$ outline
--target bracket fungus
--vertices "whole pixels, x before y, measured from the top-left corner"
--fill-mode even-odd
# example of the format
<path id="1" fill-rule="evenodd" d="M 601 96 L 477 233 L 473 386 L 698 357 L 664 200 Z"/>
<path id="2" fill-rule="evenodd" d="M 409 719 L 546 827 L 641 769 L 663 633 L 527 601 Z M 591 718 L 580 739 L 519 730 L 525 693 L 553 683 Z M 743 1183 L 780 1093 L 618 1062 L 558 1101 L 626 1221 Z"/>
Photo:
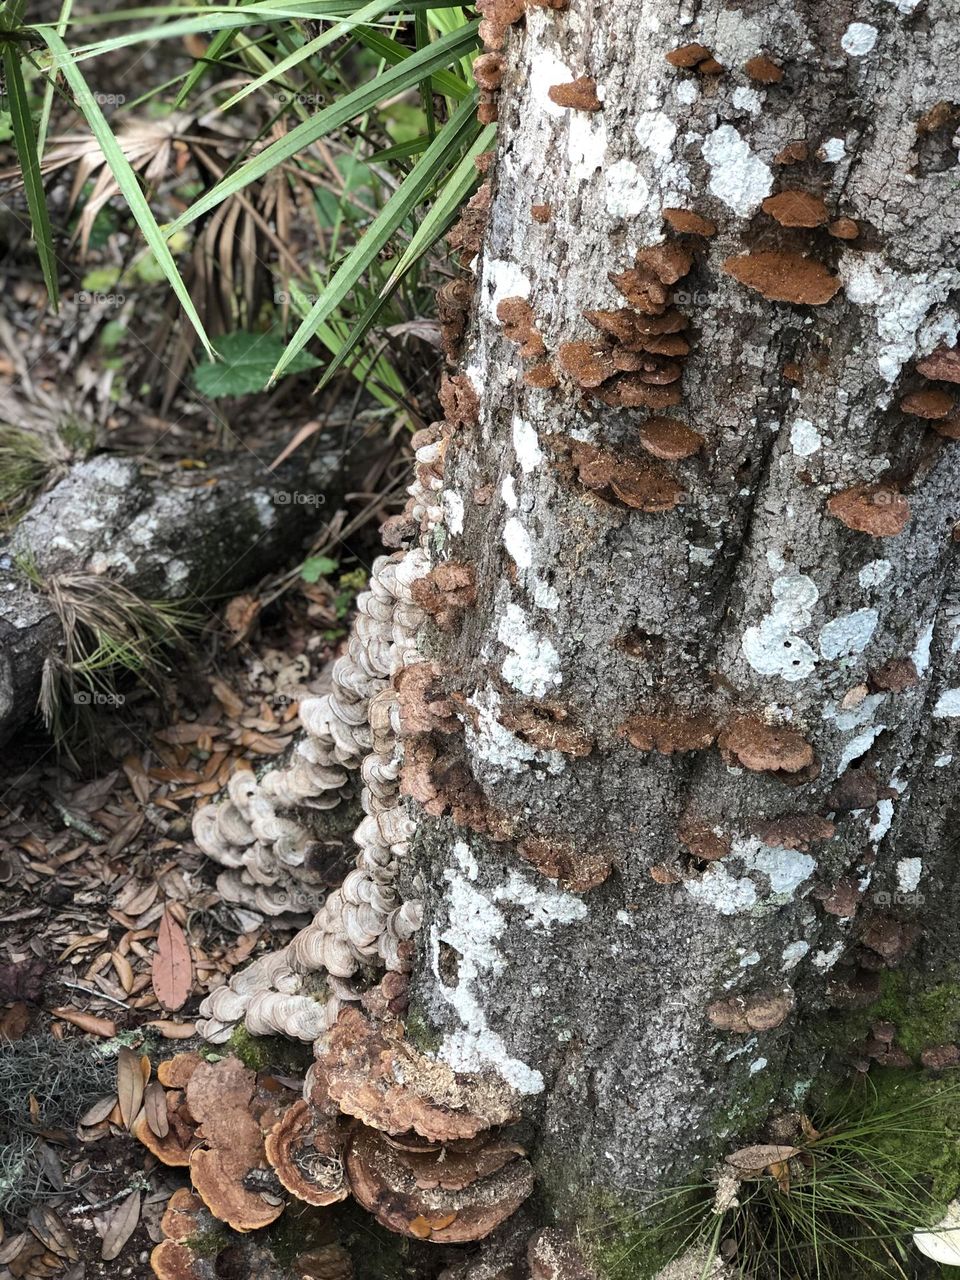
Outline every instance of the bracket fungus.
<path id="1" fill-rule="evenodd" d="M 960 383 L 960 350 L 953 347 L 939 346 L 931 354 L 918 361 L 916 365 L 917 372 L 929 379 L 954 383 Z"/>
<path id="2" fill-rule="evenodd" d="M 302 1099 L 288 1108 L 265 1137 L 264 1146 L 266 1158 L 283 1186 L 298 1199 L 315 1206 L 326 1206 L 345 1199 L 349 1192 L 343 1164 L 343 1137 L 338 1130 L 335 1120 Z"/>
<path id="3" fill-rule="evenodd" d="M 675 232 L 682 234 L 693 234 L 708 238 L 716 234 L 717 226 L 715 222 L 687 209 L 672 207 L 664 207 L 661 212 L 664 219 Z"/>
<path id="4" fill-rule="evenodd" d="M 721 731 L 718 741 L 721 754 L 728 763 L 738 764 L 751 771 L 796 774 L 810 767 L 815 759 L 813 748 L 799 732 L 783 725 L 772 725 L 754 716 L 744 715 L 736 718 Z"/>
<path id="5" fill-rule="evenodd" d="M 829 214 L 822 198 L 814 193 L 797 189 L 786 189 L 763 200 L 762 210 L 783 226 L 809 228 L 825 224 L 829 219 Z"/>
<path id="6" fill-rule="evenodd" d="M 531 305 L 526 297 L 509 297 L 501 300 L 497 307 L 497 317 L 503 325 L 504 336 L 510 341 L 519 344 L 521 357 L 525 359 L 534 359 L 544 354 L 546 349 L 541 336 L 537 330 Z"/>
<path id="7" fill-rule="evenodd" d="M 623 723 L 621 734 L 638 750 L 668 755 L 672 754 L 704 750 L 712 746 L 717 736 L 718 729 L 714 717 L 708 713 L 688 711 L 680 708 L 672 708 L 658 713 L 637 713 Z"/>
<path id="8" fill-rule="evenodd" d="M 705 440 L 701 434 L 685 424 L 674 419 L 661 416 L 655 416 L 647 419 L 638 426 L 638 440 L 642 447 L 656 458 L 669 461 L 681 460 L 696 453 L 703 447 Z"/>
<path id="9" fill-rule="evenodd" d="M 676 508 L 683 496 L 683 490 L 670 474 L 641 459 L 624 458 L 582 441 L 572 441 L 571 458 L 582 484 L 591 491 L 609 489 L 616 498 L 626 506 L 650 513 L 660 513 Z"/>
<path id="10" fill-rule="evenodd" d="M 766 54 L 759 54 L 748 60 L 744 65 L 744 72 L 755 82 L 766 85 L 771 85 L 781 81 L 784 74 L 782 68 Z"/>
<path id="11" fill-rule="evenodd" d="M 597 93 L 596 81 L 591 77 L 584 75 L 569 82 L 552 86 L 548 90 L 548 98 L 558 106 L 594 113 L 602 109 L 602 103 Z"/>
<path id="12" fill-rule="evenodd" d="M 878 537 L 894 537 L 902 533 L 910 518 L 910 509 L 907 499 L 895 489 L 882 483 L 856 485 L 832 496 L 827 503 L 827 512 L 852 530 Z"/>
<path id="13" fill-rule="evenodd" d="M 444 631 L 452 630 L 463 612 L 476 603 L 475 569 L 472 564 L 449 560 L 440 563 L 428 572 L 411 583 L 411 596 L 415 604 L 434 620 L 437 626 Z"/>
<path id="14" fill-rule="evenodd" d="M 692 856 L 703 861 L 716 861 L 728 856 L 732 847 L 732 842 L 729 836 L 718 832 L 706 822 L 687 818 L 681 822 L 677 830 L 678 840 Z"/>
<path id="15" fill-rule="evenodd" d="M 768 300 L 785 302 L 801 305 L 824 305 L 832 299 L 841 287 L 840 277 L 831 273 L 824 264 L 795 252 L 786 250 L 763 250 L 728 258 L 723 263 L 723 270 L 746 287 L 759 293 Z"/>
<path id="16" fill-rule="evenodd" d="M 785 816 L 760 823 L 755 828 L 756 835 L 769 847 L 779 847 L 795 850 L 807 850 L 814 844 L 829 840 L 834 836 L 836 828 L 834 823 L 816 814 L 798 814 Z"/>
<path id="17" fill-rule="evenodd" d="M 930 420 L 945 419 L 954 411 L 955 405 L 954 397 L 944 390 L 934 387 L 926 387 L 905 395 L 900 402 L 901 412 Z"/>
<path id="18" fill-rule="evenodd" d="M 827 227 L 828 234 L 835 238 L 843 240 L 850 241 L 858 238 L 860 233 L 859 224 L 852 218 L 842 216 L 831 221 Z"/>
<path id="19" fill-rule="evenodd" d="M 722 74 L 725 69 L 721 63 L 716 59 L 710 49 L 699 43 L 690 43 L 673 49 L 665 55 L 666 61 L 676 68 L 696 70 L 699 74 L 712 75 Z"/>
<path id="20" fill-rule="evenodd" d="M 387 1228 L 402 1235 L 439 1244 L 463 1243 L 482 1239 L 513 1214 L 533 1190 L 533 1172 L 520 1147 L 496 1139 L 482 1145 L 450 1143 L 430 1149 L 418 1145 L 412 1149 L 368 1128 L 360 1128 L 352 1135 L 345 1159 L 353 1196 Z"/>
<path id="21" fill-rule="evenodd" d="M 563 888 L 576 893 L 586 892 L 605 882 L 612 870 L 612 859 L 605 853 L 597 850 L 583 851 L 576 842 L 559 837 L 541 836 L 529 836 L 518 844 L 517 849 L 521 857 L 549 879 L 554 880 Z"/>
<path id="22" fill-rule="evenodd" d="M 795 1000 L 792 990 L 787 986 L 780 991 L 762 991 L 749 996 L 731 996 L 712 1003 L 707 1008 L 707 1019 L 720 1030 L 743 1034 L 771 1030 L 783 1024 L 794 1008 Z"/>
<path id="23" fill-rule="evenodd" d="M 532 702 L 504 707 L 500 715 L 501 723 L 520 738 L 541 750 L 554 751 L 576 758 L 586 757 L 593 751 L 595 743 L 594 737 L 579 725 L 566 708 L 555 702 Z"/>

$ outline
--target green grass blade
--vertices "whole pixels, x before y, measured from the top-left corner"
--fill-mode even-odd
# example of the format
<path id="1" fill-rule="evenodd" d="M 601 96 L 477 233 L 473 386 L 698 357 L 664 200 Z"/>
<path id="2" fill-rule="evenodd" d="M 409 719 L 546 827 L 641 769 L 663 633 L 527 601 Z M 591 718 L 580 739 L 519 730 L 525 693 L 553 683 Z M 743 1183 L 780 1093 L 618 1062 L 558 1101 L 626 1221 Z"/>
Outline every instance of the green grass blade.
<path id="1" fill-rule="evenodd" d="M 384 287 L 383 293 L 391 291 L 399 281 L 442 235 L 449 225 L 477 182 L 478 177 L 474 161 L 477 156 L 490 149 L 496 136 L 496 125 L 487 125 L 478 136 L 451 175 L 412 239 Z"/>
<path id="2" fill-rule="evenodd" d="M 211 41 L 203 58 L 197 60 L 187 76 L 178 94 L 174 104 L 177 109 L 182 108 L 199 82 L 212 64 L 218 61 L 221 55 L 230 46 L 234 34 L 232 30 L 224 30 L 218 32 Z"/>
<path id="3" fill-rule="evenodd" d="M 61 70 L 88 125 L 95 137 L 125 200 L 145 239 L 208 354 L 213 358 L 213 350 L 202 323 L 168 246 L 166 238 L 158 226 L 136 176 L 85 81 L 61 38 L 51 27 L 41 27 L 36 29 L 54 56 L 53 74 Z"/>
<path id="4" fill-rule="evenodd" d="M 37 152 L 42 161 L 55 92 L 55 79 L 51 77 L 46 81 L 37 133 Z M 62 0 L 60 12 L 56 26 L 57 33 L 62 37 L 65 33 L 71 15 L 73 0 Z"/>
<path id="5" fill-rule="evenodd" d="M 278 378 L 319 327 L 355 288 L 358 281 L 399 227 L 434 188 L 451 160 L 469 140 L 476 127 L 475 102 L 472 98 L 464 101 L 404 181 L 387 202 L 321 293 L 288 345 L 273 374 L 273 379 Z"/>
<path id="6" fill-rule="evenodd" d="M 354 26 L 374 21 L 382 16 L 385 11 L 396 7 L 396 0 L 371 0 L 353 15 L 339 22 L 326 31 L 304 44 L 236 93 L 220 106 L 224 113 L 252 93 L 285 74 L 305 60 L 312 57 L 334 41 L 349 33 Z"/>
<path id="7" fill-rule="evenodd" d="M 357 37 L 365 46 L 391 64 L 396 65 L 411 56 L 410 50 L 393 39 L 372 27 L 357 27 L 355 33 Z M 431 78 L 435 91 L 458 102 L 471 91 L 471 84 L 447 70 L 440 69 L 431 73 Z M 472 47 L 468 52 L 472 54 L 476 50 Z"/>
<path id="8" fill-rule="evenodd" d="M 421 100 L 426 119 L 427 133 L 432 141 L 436 131 L 436 126 L 433 96 L 432 81 L 428 78 L 420 83 Z M 430 33 L 428 17 L 426 13 L 419 12 L 414 15 L 415 35 L 415 44 L 418 49 L 424 47 L 430 43 Z"/>
<path id="9" fill-rule="evenodd" d="M 56 311 L 59 303 L 56 256 L 53 244 L 53 237 L 43 186 L 40 162 L 30 109 L 29 101 L 20 63 L 19 52 L 13 43 L 4 43 L 2 58 L 14 143 L 21 168 L 34 237 L 44 281 L 51 304 Z"/>
<path id="10" fill-rule="evenodd" d="M 462 53 L 476 44 L 478 22 L 473 22 L 461 31 L 437 41 L 425 49 L 412 54 L 399 65 L 388 70 L 371 82 L 361 86 L 311 117 L 256 155 L 202 196 L 168 227 L 168 235 L 183 228 L 201 215 L 295 156 L 300 151 L 381 101 L 415 86 L 422 77 L 460 57 Z"/>

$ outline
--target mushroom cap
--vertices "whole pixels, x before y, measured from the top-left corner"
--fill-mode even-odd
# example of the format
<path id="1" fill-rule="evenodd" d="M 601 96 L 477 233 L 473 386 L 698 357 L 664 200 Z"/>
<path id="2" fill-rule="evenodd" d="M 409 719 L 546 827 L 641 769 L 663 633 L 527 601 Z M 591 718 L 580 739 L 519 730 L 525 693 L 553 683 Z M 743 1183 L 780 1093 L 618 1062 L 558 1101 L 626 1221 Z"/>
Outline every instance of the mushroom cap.
<path id="1" fill-rule="evenodd" d="M 829 215 L 822 197 L 810 192 L 799 189 L 786 189 L 763 200 L 762 205 L 763 210 L 783 226 L 808 228 L 822 225 L 828 221 Z"/>
<path id="2" fill-rule="evenodd" d="M 717 228 L 716 223 L 690 210 L 674 207 L 666 207 L 661 210 L 664 219 L 675 232 L 682 234 L 694 234 L 706 237 L 711 237 L 716 234 Z"/>
<path id="3" fill-rule="evenodd" d="M 352 1195 L 388 1229 L 407 1236 L 441 1244 L 464 1243 L 482 1239 L 513 1214 L 534 1189 L 533 1170 L 515 1147 L 494 1143 L 490 1156 L 484 1156 L 482 1147 L 471 1156 L 452 1157 L 456 1168 L 455 1180 L 463 1185 L 455 1190 L 438 1185 L 427 1188 L 420 1183 L 435 1181 L 440 1161 L 398 1149 L 373 1130 L 361 1128 L 352 1136 L 346 1158 Z"/>
<path id="4" fill-rule="evenodd" d="M 202 1207 L 202 1201 L 187 1188 L 177 1188 L 168 1202 L 161 1220 L 161 1229 L 165 1238 L 173 1240 L 183 1240 L 194 1234 L 197 1229 L 197 1216 Z"/>
<path id="5" fill-rule="evenodd" d="M 141 1112 L 132 1125 L 131 1132 L 161 1163 L 171 1167 L 187 1167 L 190 1163 L 190 1156 L 194 1143 L 184 1144 L 175 1126 L 171 1125 L 165 1137 L 161 1138 L 155 1134 L 148 1123 L 145 1111 Z"/>
<path id="6" fill-rule="evenodd" d="M 955 383 L 960 383 L 960 349 L 940 346 L 929 355 L 917 362 L 916 367 L 918 373 L 925 377 L 930 379 Z"/>
<path id="7" fill-rule="evenodd" d="M 712 50 L 699 43 L 689 43 L 672 50 L 665 55 L 666 61 L 676 67 L 688 69 L 696 66 L 700 63 L 713 57 Z"/>
<path id="8" fill-rule="evenodd" d="M 927 419 L 933 420 L 946 418 L 953 412 L 955 405 L 954 398 L 947 392 L 937 387 L 926 387 L 908 394 L 901 399 L 900 408 L 905 413 Z"/>
<path id="9" fill-rule="evenodd" d="M 688 274 L 693 264 L 693 254 L 682 242 L 667 240 L 660 243 L 642 248 L 636 253 L 635 260 L 637 267 L 649 269 L 663 284 L 672 285 Z"/>
<path id="10" fill-rule="evenodd" d="M 723 264 L 723 270 L 741 283 L 769 300 L 806 305 L 823 305 L 833 298 L 841 286 L 840 277 L 831 273 L 824 264 L 795 252 L 784 250 L 764 250 L 728 258 Z"/>
<path id="11" fill-rule="evenodd" d="M 162 1061 L 157 1067 L 157 1080 L 166 1088 L 185 1089 L 193 1072 L 203 1060 L 199 1053 L 192 1051 L 176 1053 L 172 1058 Z"/>
<path id="12" fill-rule="evenodd" d="M 588 76 L 580 76 L 572 81 L 552 86 L 548 89 L 549 100 L 562 107 L 591 112 L 601 111 L 602 103 L 597 94 L 596 80 Z"/>
<path id="13" fill-rule="evenodd" d="M 935 432 L 944 438 L 949 439 L 956 440 L 960 439 L 960 415 L 943 420 L 932 422 L 931 424 Z"/>
<path id="14" fill-rule="evenodd" d="M 150 1258 L 151 1269 L 158 1280 L 198 1280 L 198 1273 L 195 1269 L 196 1258 L 192 1250 L 183 1243 L 173 1240 L 164 1240 L 151 1251 Z"/>
<path id="15" fill-rule="evenodd" d="M 743 68 L 746 74 L 756 82 L 767 85 L 777 83 L 783 79 L 783 72 L 780 66 L 764 53 L 752 58 L 745 63 Z"/>
<path id="16" fill-rule="evenodd" d="M 270 1204 L 258 1193 L 249 1191 L 242 1185 L 242 1177 L 256 1165 L 250 1165 L 238 1173 L 236 1159 L 230 1154 L 217 1149 L 200 1148 L 194 1151 L 190 1161 L 191 1179 L 195 1190 L 213 1216 L 241 1233 L 259 1229 L 273 1223 L 283 1212 L 285 1204 Z"/>
<path id="17" fill-rule="evenodd" d="M 653 416 L 641 423 L 638 429 L 638 439 L 643 448 L 657 458 L 664 460 L 679 460 L 693 455 L 703 447 L 705 440 L 702 435 L 685 424 L 671 418 L 662 416 Z"/>
<path id="18" fill-rule="evenodd" d="M 336 1124 L 307 1102 L 300 1100 L 287 1109 L 279 1121 L 267 1135 L 264 1143 L 266 1156 L 283 1186 L 297 1198 L 315 1206 L 325 1206 L 347 1198 L 349 1188 L 345 1179 Z"/>
<path id="19" fill-rule="evenodd" d="M 708 749 L 716 739 L 717 727 L 714 719 L 709 713 L 692 712 L 679 708 L 671 708 L 662 712 L 652 713 L 643 712 L 635 714 L 624 723 L 622 731 L 632 746 L 642 751 L 669 755 L 678 752 L 688 752 Z"/>
<path id="20" fill-rule="evenodd" d="M 835 238 L 843 240 L 854 240 L 860 235 L 860 226 L 855 220 L 845 216 L 841 216 L 830 222 L 827 228 L 828 234 Z"/>
<path id="21" fill-rule="evenodd" d="M 375 1026 L 357 1008 L 344 1008 L 335 1026 L 316 1042 L 317 1073 L 340 1110 L 361 1120 L 366 1125 L 396 1135 L 412 1130 L 435 1142 L 471 1138 L 483 1130 L 512 1121 L 520 1112 L 517 1092 L 492 1075 L 454 1072 L 446 1063 L 429 1058 L 392 1033 Z"/>
<path id="22" fill-rule="evenodd" d="M 708 1020 L 719 1029 L 742 1034 L 773 1029 L 784 1022 L 794 1007 L 795 999 L 790 987 L 777 991 L 766 991 L 747 996 L 732 996 L 712 1003 L 707 1009 Z"/>
<path id="23" fill-rule="evenodd" d="M 759 772 L 767 771 L 797 773 L 814 763 L 815 756 L 812 748 L 799 732 L 782 725 L 770 725 L 757 717 L 745 715 L 736 718 L 724 728 L 719 737 L 719 746 L 724 758 L 735 762 L 752 771 Z"/>
<path id="24" fill-rule="evenodd" d="M 828 513 L 838 519 L 850 529 L 879 537 L 892 537 L 902 533 L 910 517 L 910 509 L 907 499 L 895 489 L 883 484 L 861 484 L 840 492 L 829 499 L 827 505 Z"/>

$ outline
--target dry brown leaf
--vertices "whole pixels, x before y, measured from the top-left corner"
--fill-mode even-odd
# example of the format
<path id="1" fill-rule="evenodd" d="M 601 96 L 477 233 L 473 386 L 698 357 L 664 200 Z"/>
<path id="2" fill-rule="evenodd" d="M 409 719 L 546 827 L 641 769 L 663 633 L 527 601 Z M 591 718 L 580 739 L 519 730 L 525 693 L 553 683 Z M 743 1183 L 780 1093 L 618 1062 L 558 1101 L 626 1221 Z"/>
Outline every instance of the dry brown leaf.
<path id="1" fill-rule="evenodd" d="M 227 643 L 228 648 L 233 647 L 247 638 L 253 629 L 262 607 L 262 602 L 256 597 L 249 595 L 239 595 L 229 602 L 224 613 L 224 620 L 227 627 L 232 634 Z"/>
<path id="2" fill-rule="evenodd" d="M 214 676 L 210 681 L 212 692 L 229 717 L 238 718 L 244 712 L 244 702 L 225 680 Z"/>
<path id="3" fill-rule="evenodd" d="M 95 933 L 81 936 L 75 939 L 58 955 L 56 962 L 58 965 L 71 954 L 76 951 L 108 940 L 109 934 L 107 929 Z"/>
<path id="4" fill-rule="evenodd" d="M 197 1034 L 197 1030 L 195 1022 L 178 1023 L 166 1020 L 155 1020 L 146 1022 L 144 1026 L 165 1038 L 175 1040 L 191 1038 Z"/>
<path id="5" fill-rule="evenodd" d="M 116 858 L 139 832 L 143 825 L 144 817 L 140 811 L 131 815 L 112 836 L 104 851 L 104 857 L 108 859 Z"/>
<path id="6" fill-rule="evenodd" d="M 223 731 L 220 726 L 194 722 L 182 721 L 176 724 L 160 730 L 155 734 L 156 738 L 172 745 L 196 743 L 204 735 L 211 736 L 218 735 Z"/>
<path id="7" fill-rule="evenodd" d="M 159 1002 L 167 1011 L 175 1011 L 183 1005 L 189 996 L 193 985 L 192 962 L 189 947 L 182 929 L 168 909 L 164 914 L 158 931 L 157 948 L 152 967 L 152 986 Z"/>
<path id="8" fill-rule="evenodd" d="M 134 983 L 135 976 L 129 961 L 117 951 L 112 951 L 111 956 L 111 962 L 125 994 L 130 994 Z"/>
<path id="9" fill-rule="evenodd" d="M 59 1215 L 50 1206 L 36 1206 L 29 1211 L 28 1222 L 29 1228 L 45 1247 L 61 1257 L 76 1262 L 79 1256 L 71 1236 Z"/>
<path id="10" fill-rule="evenodd" d="M 69 1008 L 60 1007 L 50 1010 L 53 1015 L 89 1033 L 107 1038 L 111 1038 L 116 1035 L 116 1024 L 112 1020 L 85 1013 Z"/>
<path id="11" fill-rule="evenodd" d="M 169 1130 L 169 1123 L 165 1091 L 158 1081 L 152 1081 L 146 1088 L 144 1094 L 144 1110 L 147 1123 L 150 1129 L 157 1137 L 162 1139 L 166 1137 Z"/>
<path id="12" fill-rule="evenodd" d="M 132 755 L 123 759 L 123 769 L 133 794 L 140 803 L 144 805 L 148 802 L 151 790 L 147 774 L 140 759 Z"/>
<path id="13" fill-rule="evenodd" d="M 25 1035 L 30 1023 L 30 1015 L 28 1007 L 23 1001 L 18 1001 L 0 1014 L 0 1039 L 12 1041 L 20 1040 Z"/>
<path id="14" fill-rule="evenodd" d="M 144 1088 L 143 1074 L 138 1055 L 132 1050 L 126 1047 L 121 1047 L 118 1054 L 117 1071 L 117 1093 L 122 1123 L 129 1130 L 140 1109 L 143 1100 Z"/>
<path id="15" fill-rule="evenodd" d="M 134 1191 L 113 1210 L 99 1219 L 95 1219 L 102 1236 L 101 1257 L 104 1261 L 110 1261 L 118 1257 L 124 1246 L 138 1225 L 140 1214 L 140 1191 Z"/>
<path id="16" fill-rule="evenodd" d="M 89 1107 L 80 1118 L 79 1122 L 80 1126 L 93 1126 L 108 1118 L 118 1101 L 116 1094 L 111 1094 L 103 1097 Z"/>

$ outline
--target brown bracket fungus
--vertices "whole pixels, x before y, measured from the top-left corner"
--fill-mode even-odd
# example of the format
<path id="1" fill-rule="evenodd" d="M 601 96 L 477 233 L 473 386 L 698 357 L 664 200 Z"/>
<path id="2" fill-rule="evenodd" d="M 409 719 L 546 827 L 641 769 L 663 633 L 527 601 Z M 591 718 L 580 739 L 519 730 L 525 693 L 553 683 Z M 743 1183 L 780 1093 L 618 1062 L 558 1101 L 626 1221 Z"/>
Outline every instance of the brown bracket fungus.
<path id="1" fill-rule="evenodd" d="M 834 823 L 816 814 L 799 814 L 785 816 L 762 823 L 755 827 L 756 835 L 769 847 L 780 847 L 797 850 L 808 850 L 813 844 L 829 840 L 834 836 L 836 829 Z"/>
<path id="2" fill-rule="evenodd" d="M 883 484 L 862 484 L 850 488 L 832 496 L 827 503 L 827 512 L 852 530 L 878 537 L 893 537 L 902 533 L 910 518 L 910 509 L 907 499 L 895 489 Z"/>
<path id="3" fill-rule="evenodd" d="M 584 442 L 573 441 L 571 451 L 571 458 L 582 484 L 592 490 L 609 489 L 624 505 L 650 513 L 660 513 L 676 508 L 683 496 L 683 490 L 670 474 L 641 459 L 625 459 Z"/>
<path id="4" fill-rule="evenodd" d="M 526 704 L 506 707 L 502 710 L 500 718 L 503 725 L 525 741 L 542 750 L 553 751 L 576 758 L 587 757 L 594 750 L 594 737 L 571 719 L 569 711 L 558 703 L 544 702 L 532 702 Z"/>
<path id="5" fill-rule="evenodd" d="M 521 857 L 549 879 L 554 880 L 562 887 L 572 892 L 583 893 L 605 882 L 612 870 L 612 862 L 608 855 L 599 851 L 582 852 L 574 842 L 557 837 L 530 836 L 520 842 L 517 848 Z"/>
<path id="6" fill-rule="evenodd" d="M 944 346 L 940 346 L 929 355 L 917 362 L 916 366 L 917 372 L 928 379 L 960 383 L 960 350 Z"/>
<path id="7" fill-rule="evenodd" d="M 365 1125 L 397 1136 L 411 1130 L 436 1143 L 474 1137 L 486 1129 L 512 1122 L 519 1114 L 517 1094 L 496 1077 L 454 1072 L 448 1065 L 420 1053 L 396 1033 L 376 1026 L 356 1008 L 345 1008 L 335 1026 L 315 1043 L 316 1071 L 330 1097 L 343 1112 L 360 1120 Z"/>
<path id="8" fill-rule="evenodd" d="M 676 67 L 684 69 L 692 69 L 703 75 L 718 75 L 723 73 L 725 68 L 713 55 L 710 49 L 698 43 L 691 43 L 674 49 L 665 55 L 667 62 Z"/>
<path id="9" fill-rule="evenodd" d="M 858 238 L 860 231 L 859 225 L 855 220 L 848 217 L 840 217 L 830 222 L 827 227 L 828 234 L 835 238 L 849 241 Z"/>
<path id="10" fill-rule="evenodd" d="M 761 54 L 752 58 L 745 63 L 743 69 L 746 74 L 757 83 L 768 85 L 780 82 L 783 78 L 783 69 L 767 55 Z"/>
<path id="11" fill-rule="evenodd" d="M 678 753 L 705 750 L 712 746 L 716 739 L 718 730 L 714 718 L 708 713 L 690 712 L 677 707 L 660 713 L 638 713 L 628 719 L 622 726 L 621 733 L 638 750 L 668 755 Z"/>
<path id="12" fill-rule="evenodd" d="M 583 389 L 594 389 L 617 373 L 610 350 L 603 345 L 583 340 L 560 343 L 557 352 L 557 360 L 563 370 Z"/>
<path id="13" fill-rule="evenodd" d="M 791 988 L 785 988 L 778 992 L 762 992 L 749 996 L 732 996 L 715 1002 L 707 1007 L 707 1016 L 710 1022 L 720 1030 L 744 1034 L 774 1029 L 783 1023 L 794 1008 L 795 1000 Z"/>
<path id="14" fill-rule="evenodd" d="M 678 827 L 677 832 L 678 840 L 693 857 L 708 862 L 720 860 L 729 854 L 732 846 L 731 838 L 723 834 L 719 834 L 706 822 L 686 818 Z"/>
<path id="15" fill-rule="evenodd" d="M 531 216 L 532 220 L 540 224 L 546 224 L 551 220 L 553 211 L 552 207 L 549 203 L 531 204 Z"/>
<path id="16" fill-rule="evenodd" d="M 927 387 L 908 394 L 901 399 L 900 406 L 902 412 L 929 420 L 946 419 L 955 409 L 955 399 L 947 392 L 939 388 Z"/>
<path id="17" fill-rule="evenodd" d="M 828 221 L 829 215 L 823 199 L 814 193 L 796 189 L 788 189 L 766 198 L 762 203 L 762 210 L 783 226 L 809 228 L 822 225 Z"/>
<path id="18" fill-rule="evenodd" d="M 662 209 L 663 218 L 674 231 L 681 234 L 694 234 L 709 238 L 716 234 L 717 228 L 716 223 L 690 210 L 672 207 Z"/>
<path id="19" fill-rule="evenodd" d="M 914 661 L 910 658 L 892 658 L 869 673 L 870 685 L 875 690 L 896 693 L 900 693 L 919 684 L 920 677 Z"/>
<path id="20" fill-rule="evenodd" d="M 594 79 L 588 76 L 581 76 L 571 82 L 551 86 L 548 91 L 549 100 L 562 107 L 589 112 L 596 112 L 602 109 L 602 103 L 597 94 L 596 83 Z"/>
<path id="21" fill-rule="evenodd" d="M 439 1244 L 459 1244 L 482 1239 L 513 1214 L 533 1191 L 533 1170 L 517 1146 L 495 1141 L 476 1149 L 445 1146 L 433 1152 L 403 1149 L 369 1128 L 360 1128 L 352 1137 L 345 1160 L 353 1196 L 387 1228 L 402 1235 Z"/>
<path id="22" fill-rule="evenodd" d="M 705 441 L 702 435 L 683 423 L 667 417 L 657 416 L 647 419 L 638 426 L 638 440 L 642 447 L 653 456 L 666 461 L 680 460 L 696 453 L 703 447 Z"/>
<path id="23" fill-rule="evenodd" d="M 451 560 L 442 562 L 411 584 L 411 595 L 415 604 L 433 619 L 440 630 L 451 631 L 457 624 L 463 611 L 473 606 L 476 601 L 475 570 L 472 564 Z"/>
<path id="24" fill-rule="evenodd" d="M 646 268 L 653 272 L 662 283 L 669 285 L 676 283 L 690 272 L 693 264 L 693 256 L 689 249 L 678 241 L 667 240 L 655 245 L 642 248 L 636 253 L 635 260 L 637 268 Z"/>
<path id="25" fill-rule="evenodd" d="M 532 307 L 525 297 L 509 297 L 501 300 L 497 307 L 497 317 L 503 325 L 504 336 L 510 341 L 519 344 L 521 357 L 525 359 L 533 359 L 544 354 L 546 349 L 541 336 L 536 327 Z"/>
<path id="26" fill-rule="evenodd" d="M 764 250 L 728 258 L 723 264 L 723 270 L 745 286 L 759 293 L 768 300 L 786 302 L 801 305 L 824 305 L 834 297 L 840 288 L 841 280 L 822 263 L 788 250 Z"/>
<path id="27" fill-rule="evenodd" d="M 797 773 L 811 766 L 815 759 L 813 749 L 800 733 L 783 725 L 771 725 L 754 716 L 739 716 L 720 732 L 718 743 L 723 758 L 729 763 L 738 764 L 754 772 Z"/>
<path id="28" fill-rule="evenodd" d="M 342 1141 L 337 1129 L 336 1122 L 305 1101 L 300 1100 L 287 1109 L 264 1139 L 265 1155 L 282 1185 L 298 1199 L 315 1206 L 326 1206 L 345 1199 L 349 1192 L 343 1165 Z"/>

